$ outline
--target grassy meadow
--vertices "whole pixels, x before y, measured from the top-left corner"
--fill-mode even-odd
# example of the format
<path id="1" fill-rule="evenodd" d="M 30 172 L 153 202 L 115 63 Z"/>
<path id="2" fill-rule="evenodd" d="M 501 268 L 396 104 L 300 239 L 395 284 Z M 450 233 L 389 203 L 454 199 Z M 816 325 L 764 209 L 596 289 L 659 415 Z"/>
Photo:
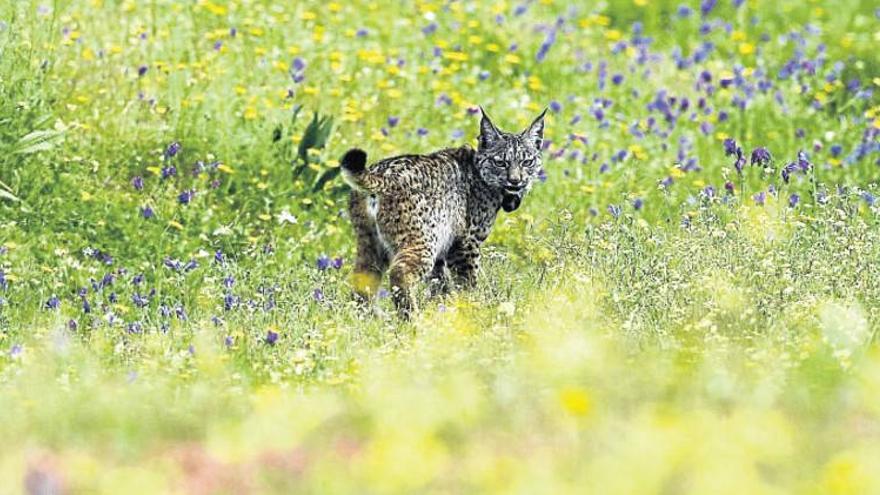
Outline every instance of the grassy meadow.
<path id="1" fill-rule="evenodd" d="M 11 0 L 0 2 L 0 494 L 446 493 L 880 494 L 880 187 L 880 9 L 868 0 L 683 0 L 523 1 Z M 421 301 L 422 311 L 409 323 L 398 319 L 385 292 L 372 312 L 359 309 L 352 299 L 350 279 L 355 245 L 346 211 L 348 189 L 336 175 L 339 156 L 351 146 L 363 147 L 372 159 L 475 143 L 481 104 L 503 130 L 519 130 L 548 107 L 543 179 L 513 214 L 501 214 L 483 252 L 484 266 L 476 290 Z"/>

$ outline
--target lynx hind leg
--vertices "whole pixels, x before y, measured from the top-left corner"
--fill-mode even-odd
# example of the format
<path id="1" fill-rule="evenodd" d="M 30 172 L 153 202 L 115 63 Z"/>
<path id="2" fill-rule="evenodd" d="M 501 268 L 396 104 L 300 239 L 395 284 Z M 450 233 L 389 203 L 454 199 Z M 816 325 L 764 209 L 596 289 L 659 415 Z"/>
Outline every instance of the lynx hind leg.
<path id="1" fill-rule="evenodd" d="M 377 293 L 384 273 L 389 263 L 388 256 L 378 236 L 374 219 L 368 212 L 368 198 L 362 194 L 353 191 L 350 202 L 350 212 L 357 239 L 357 253 L 351 283 L 357 300 L 365 303 L 370 301 Z"/>
<path id="2" fill-rule="evenodd" d="M 434 261 L 431 251 L 426 247 L 415 245 L 409 245 L 403 247 L 394 257 L 391 263 L 390 274 L 390 282 L 393 301 L 400 317 L 408 320 L 417 309 L 414 294 L 416 286 L 426 278 L 434 266 Z"/>
<path id="3" fill-rule="evenodd" d="M 432 297 L 448 294 L 451 289 L 450 274 L 445 258 L 440 258 L 435 261 L 434 266 L 429 276 L 429 294 Z"/>

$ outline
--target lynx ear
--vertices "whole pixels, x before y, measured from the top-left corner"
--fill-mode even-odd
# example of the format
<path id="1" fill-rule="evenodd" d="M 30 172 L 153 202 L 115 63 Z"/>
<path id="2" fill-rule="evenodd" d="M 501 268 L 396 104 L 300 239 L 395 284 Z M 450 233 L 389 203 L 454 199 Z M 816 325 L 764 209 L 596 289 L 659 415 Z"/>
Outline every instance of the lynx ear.
<path id="1" fill-rule="evenodd" d="M 480 124 L 479 146 L 484 149 L 490 147 L 498 141 L 501 136 L 499 131 L 491 121 L 484 109 L 480 107 L 482 118 Z"/>
<path id="2" fill-rule="evenodd" d="M 544 110 L 523 133 L 523 135 L 533 142 L 537 150 L 541 150 L 543 144 L 544 132 L 544 118 L 547 112 L 546 107 Z"/>

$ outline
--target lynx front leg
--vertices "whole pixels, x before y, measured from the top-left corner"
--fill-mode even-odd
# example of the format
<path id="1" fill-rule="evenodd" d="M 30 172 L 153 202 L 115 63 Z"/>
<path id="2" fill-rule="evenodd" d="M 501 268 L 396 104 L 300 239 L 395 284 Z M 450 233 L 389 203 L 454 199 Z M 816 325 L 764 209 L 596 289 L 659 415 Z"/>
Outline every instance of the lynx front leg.
<path id="1" fill-rule="evenodd" d="M 455 281 L 460 286 L 466 288 L 470 288 L 476 285 L 476 279 L 480 264 L 480 243 L 473 239 L 466 239 L 455 243 L 447 257 L 447 263 Z"/>
<path id="2" fill-rule="evenodd" d="M 390 282 L 393 300 L 400 316 L 405 319 L 409 319 L 411 315 L 416 309 L 416 303 L 413 294 L 416 285 L 423 280 L 431 272 L 434 260 L 429 249 L 421 247 L 405 247 L 396 254 L 391 262 L 390 277 Z"/>

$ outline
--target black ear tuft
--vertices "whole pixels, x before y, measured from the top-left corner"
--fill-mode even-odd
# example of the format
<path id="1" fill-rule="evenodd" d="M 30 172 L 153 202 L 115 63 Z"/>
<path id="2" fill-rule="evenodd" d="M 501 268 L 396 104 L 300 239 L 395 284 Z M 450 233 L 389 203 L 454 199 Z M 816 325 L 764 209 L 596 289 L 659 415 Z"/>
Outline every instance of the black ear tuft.
<path id="1" fill-rule="evenodd" d="M 479 143 L 480 147 L 484 149 L 490 147 L 500 139 L 500 133 L 482 107 L 480 107 L 482 115 L 480 126 L 480 132 Z"/>
<path id="2" fill-rule="evenodd" d="M 363 171 L 366 165 L 367 155 L 362 149 L 354 148 L 346 152 L 342 158 L 340 164 L 342 168 L 352 173 L 357 173 Z"/>

